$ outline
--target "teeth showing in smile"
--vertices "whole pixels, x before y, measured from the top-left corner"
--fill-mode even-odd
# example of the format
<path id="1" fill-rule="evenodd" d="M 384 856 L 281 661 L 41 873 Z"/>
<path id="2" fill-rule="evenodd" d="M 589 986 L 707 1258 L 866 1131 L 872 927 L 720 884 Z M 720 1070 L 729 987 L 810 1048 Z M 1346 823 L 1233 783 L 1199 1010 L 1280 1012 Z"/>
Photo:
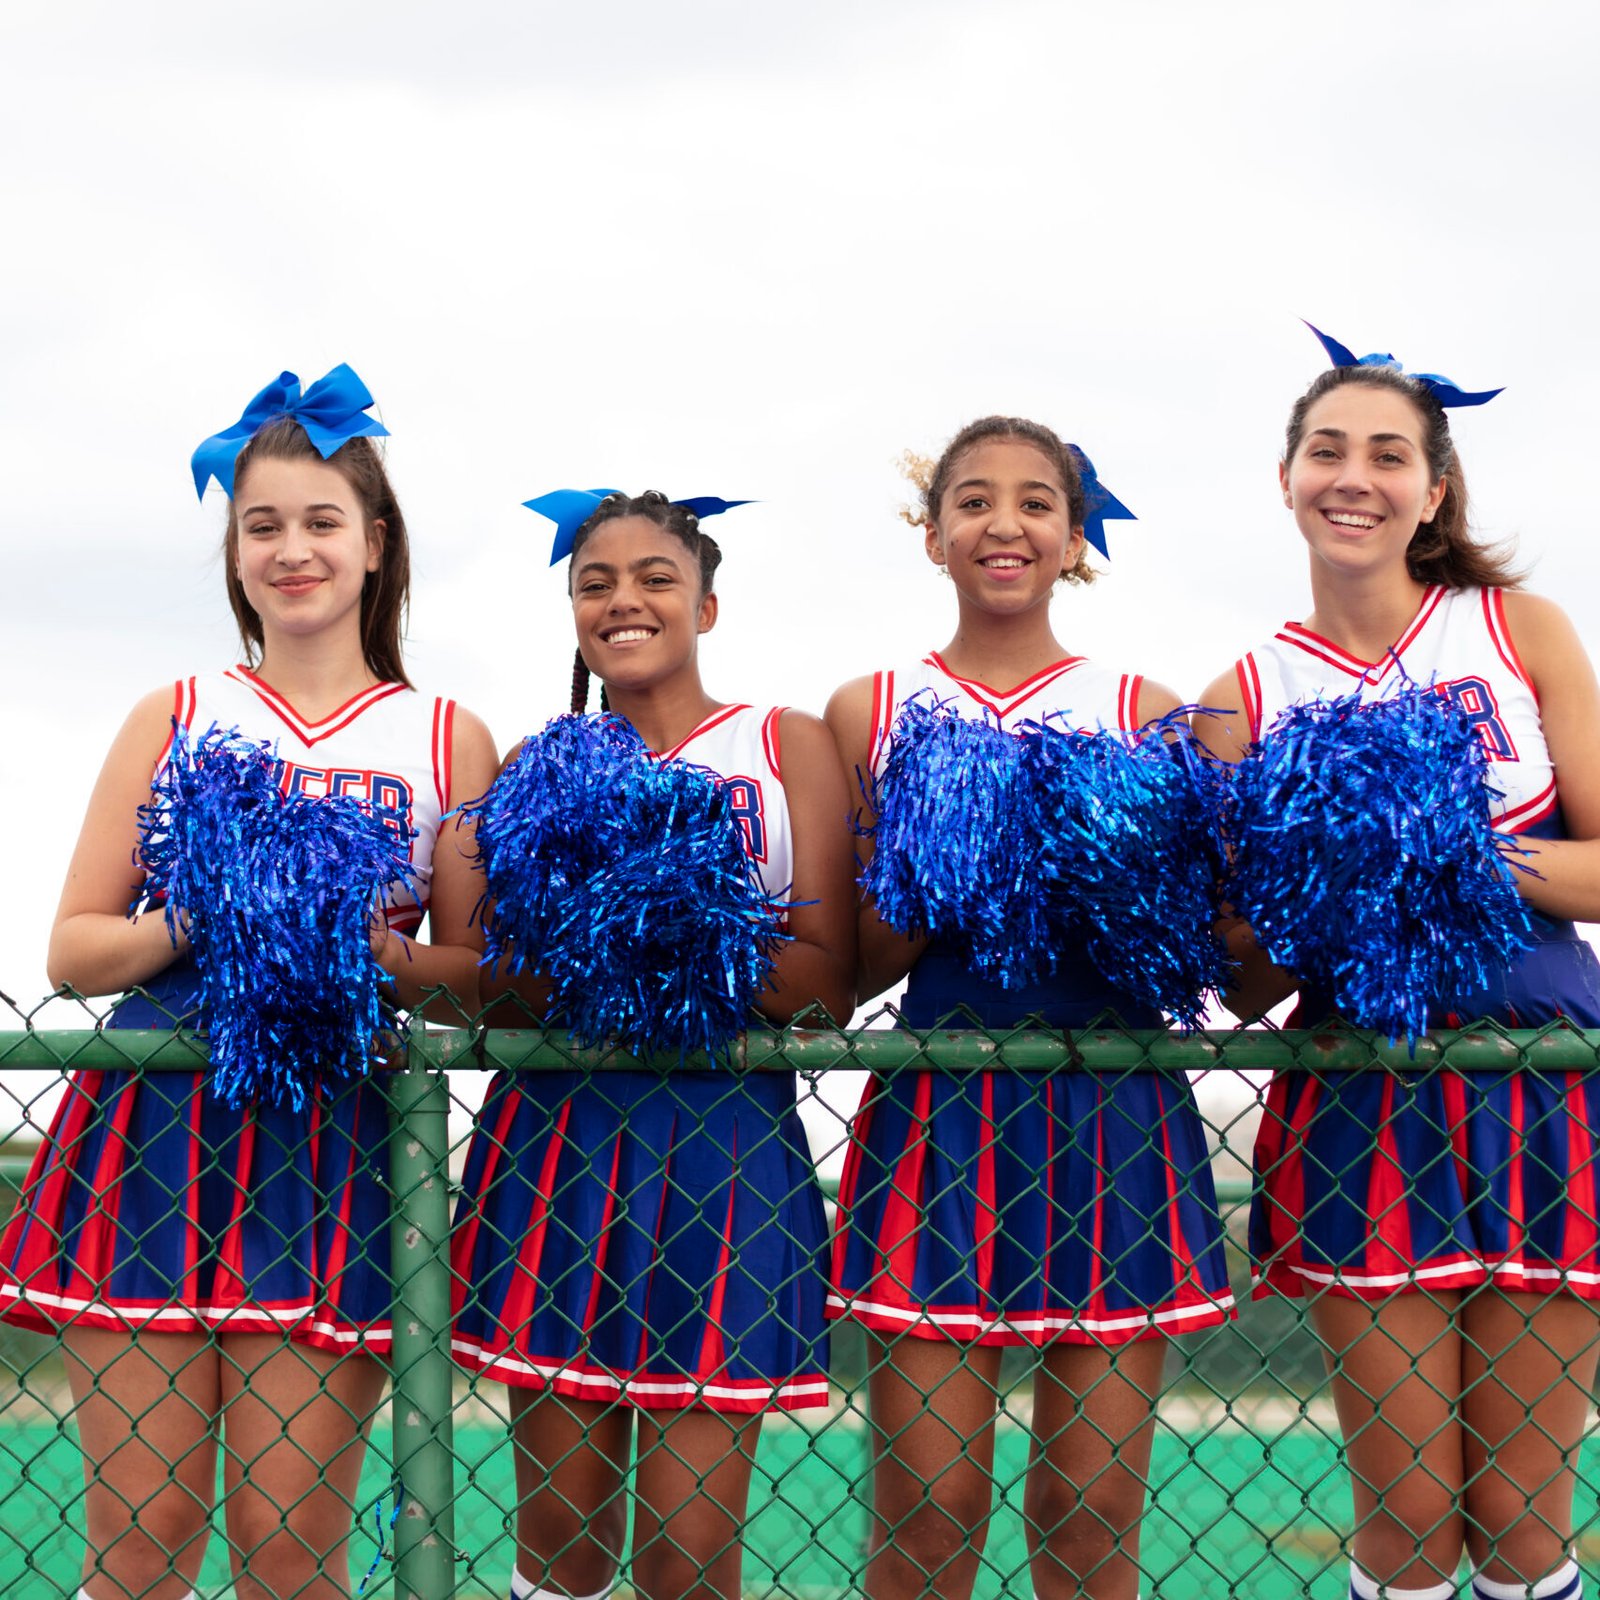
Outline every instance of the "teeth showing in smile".
<path id="1" fill-rule="evenodd" d="M 612 644 L 635 642 L 646 640 L 653 636 L 653 630 L 638 628 L 617 630 L 605 636 L 605 641 Z"/>
<path id="2" fill-rule="evenodd" d="M 1351 512 L 1326 512 L 1328 519 L 1337 525 L 1361 529 L 1369 529 L 1377 526 L 1379 519 L 1374 516 Z"/>
<path id="3" fill-rule="evenodd" d="M 1009 556 L 997 556 L 988 558 L 980 563 L 986 567 L 992 569 L 1010 570 L 1022 567 L 1026 564 L 1022 558 Z"/>

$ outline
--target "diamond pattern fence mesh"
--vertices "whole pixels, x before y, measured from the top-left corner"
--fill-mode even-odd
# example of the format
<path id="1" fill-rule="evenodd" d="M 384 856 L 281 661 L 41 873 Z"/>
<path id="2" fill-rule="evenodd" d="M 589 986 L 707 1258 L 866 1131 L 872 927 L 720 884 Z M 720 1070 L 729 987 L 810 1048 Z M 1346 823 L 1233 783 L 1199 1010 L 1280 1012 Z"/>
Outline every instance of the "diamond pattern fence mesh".
<path id="1" fill-rule="evenodd" d="M 413 1030 L 375 1076 L 388 1121 L 352 1138 L 347 1156 L 382 1202 L 375 1210 L 324 1180 L 329 1215 L 255 1214 L 236 1142 L 151 1174 L 170 1195 L 169 1215 L 119 1212 L 134 1167 L 168 1159 L 135 1147 L 109 1093 L 74 1124 L 60 1108 L 84 1082 L 183 1082 L 205 1059 L 193 1034 L 104 1030 L 102 1017 L 57 997 L 0 1030 L 0 1218 L 11 1216 L 0 1328 L 0 1594 L 21 1597 L 146 1595 L 505 1597 L 515 1565 L 538 1587 L 588 1597 L 617 1581 L 620 1595 L 965 1596 L 1346 1596 L 1353 1548 L 1402 1551 L 1409 1575 L 1498 1557 L 1515 1572 L 1571 1549 L 1585 1569 L 1600 1563 L 1593 1387 L 1597 1328 L 1572 1264 L 1542 1281 L 1433 1279 L 1404 1261 L 1404 1235 L 1442 1194 L 1438 1172 L 1381 1172 L 1382 1122 L 1351 1152 L 1350 1171 L 1301 1171 L 1300 1204 L 1356 1207 L 1373 1239 L 1396 1246 L 1393 1281 L 1365 1294 L 1252 1295 L 1252 1148 L 1287 1161 L 1296 1141 L 1273 1137 L 1269 1083 L 1291 1072 L 1326 1092 L 1357 1078 L 1391 1085 L 1385 1106 L 1465 1105 L 1455 1086 L 1543 1074 L 1571 1100 L 1600 1090 L 1600 1033 L 1479 1027 L 1395 1046 L 1360 1032 L 1049 1030 L 908 1032 L 887 1013 L 865 1030 L 751 1032 L 730 1062 L 638 1063 L 542 1029 Z M 1123 1256 L 1150 1242 L 1111 1236 L 1098 1201 L 1124 1158 L 1085 1148 L 1074 1180 L 991 1162 L 942 1178 L 933 1142 L 887 1177 L 872 1294 L 892 1299 L 910 1232 L 936 1230 L 957 1185 L 985 1249 L 1078 1253 L 1089 1285 L 1072 1327 L 977 1304 L 967 1329 L 845 1314 L 814 1323 L 840 1249 L 792 1220 L 794 1196 L 766 1194 L 774 1169 L 808 1192 L 820 1173 L 829 1230 L 848 1229 L 836 1200 L 859 1110 L 927 1077 L 971 1110 L 998 1149 L 1013 1118 L 1051 1125 L 1052 1150 L 1083 1134 L 1050 1095 L 1069 1076 L 1101 1097 L 1125 1080 L 1158 1078 L 1201 1113 L 1207 1149 L 1186 1171 L 1158 1114 L 1134 1141 L 1177 1175 L 1169 1200 L 1220 1226 L 1227 1278 L 1173 1324 L 1112 1333 Z M 177 1255 L 181 1292 L 128 1309 L 91 1270 L 60 1271 L 61 1220 L 46 1192 L 53 1153 L 75 1138 L 104 1153 L 73 1173 L 72 1229 L 121 1234 L 102 1254 Z M 706 1166 L 735 1177 L 698 1188 L 696 1143 L 725 1125 L 709 1107 L 759 1081 L 796 1088 L 800 1120 L 776 1170 L 754 1137 Z M 627 1124 L 621 1074 L 654 1074 L 681 1110 L 657 1171 L 617 1139 L 583 1149 L 576 1097 Z M 263 1305 L 234 1232 L 244 1216 L 289 1257 L 318 1237 L 327 1306 Z M 1541 1187 L 1537 1139 L 1527 1134 L 1510 1181 L 1526 1238 L 1557 1202 L 1599 1234 L 1590 1163 Z M 332 1162 L 322 1110 L 256 1130 L 255 1163 Z M 336 1283 L 369 1256 L 384 1266 L 392 1340 L 367 1344 Z M 543 1085 L 544 1127 L 478 1114 L 493 1076 Z M 1010 1207 L 1031 1184 L 1048 1188 L 1046 1245 L 1008 1238 Z M 761 1374 L 739 1330 L 804 1345 L 789 1374 Z M 473 1262 L 500 1247 L 504 1293 L 475 1323 Z M 524 1237 L 495 1240 L 507 1211 L 483 1199 L 500 1184 L 525 1195 Z M 551 1319 L 574 1325 L 559 1356 L 540 1347 Z M 1386 1341 L 1388 1363 L 1350 1357 L 1361 1337 Z M 729 1219 L 752 1203 L 772 1210 L 743 1232 Z M 740 1240 L 760 1236 L 763 1268 L 740 1262 Z M 1463 1123 L 1445 1141 L 1465 1162 L 1471 1131 Z M 1403 1316 L 1372 1331 L 1403 1294 Z"/>

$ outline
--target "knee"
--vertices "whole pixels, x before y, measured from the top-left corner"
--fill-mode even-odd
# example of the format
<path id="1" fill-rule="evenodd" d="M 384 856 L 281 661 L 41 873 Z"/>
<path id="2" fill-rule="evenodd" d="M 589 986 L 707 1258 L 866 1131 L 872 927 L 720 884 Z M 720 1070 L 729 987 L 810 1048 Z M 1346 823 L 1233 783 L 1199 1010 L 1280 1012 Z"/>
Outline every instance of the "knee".
<path id="1" fill-rule="evenodd" d="M 698 1595 L 718 1595 L 724 1592 L 719 1567 L 732 1559 L 732 1580 L 728 1587 L 735 1596 L 739 1591 L 737 1537 L 714 1550 L 687 1548 L 675 1541 L 659 1537 L 645 1549 L 636 1553 L 630 1566 L 630 1576 L 638 1600 L 685 1600 Z"/>
<path id="2" fill-rule="evenodd" d="M 1545 1516 L 1532 1496 L 1500 1476 L 1490 1476 L 1472 1486 L 1466 1501 L 1474 1566 L 1487 1567 L 1489 1577 L 1517 1583 L 1533 1583 L 1555 1571 L 1567 1560 L 1571 1540 L 1570 1515 L 1558 1525 Z"/>
<path id="3" fill-rule="evenodd" d="M 985 1544 L 992 1507 L 992 1485 L 987 1481 L 965 1481 L 950 1475 L 928 1484 L 904 1484 L 877 1499 L 875 1509 L 880 1522 L 880 1543 L 914 1562 L 924 1574 L 932 1574 L 964 1553 L 981 1554 Z"/>
<path id="4" fill-rule="evenodd" d="M 105 1572 L 130 1593 L 139 1594 L 151 1589 L 165 1578 L 191 1576 L 198 1570 L 209 1530 L 207 1509 L 176 1496 L 164 1496 L 160 1501 L 130 1510 L 122 1504 L 97 1506 L 91 1502 L 87 1515 L 87 1534 L 93 1569 Z"/>
<path id="5" fill-rule="evenodd" d="M 1031 1534 L 1056 1563 L 1071 1573 L 1087 1576 L 1119 1553 L 1130 1553 L 1130 1540 L 1135 1540 L 1144 1508 L 1145 1488 L 1143 1482 L 1128 1472 L 1104 1473 L 1084 1486 L 1054 1474 L 1035 1474 L 1028 1484 L 1024 1511 Z"/>
<path id="6" fill-rule="evenodd" d="M 350 1535 L 353 1521 L 350 1508 L 332 1497 L 315 1495 L 287 1510 L 253 1496 L 243 1504 L 229 1503 L 227 1521 L 228 1533 L 237 1564 L 265 1594 L 296 1595 L 320 1578 L 341 1576 L 329 1571 L 331 1556 Z"/>
<path id="7" fill-rule="evenodd" d="M 599 1508 L 580 1507 L 554 1495 L 541 1496 L 536 1506 L 525 1507 L 518 1519 L 519 1569 L 540 1588 L 556 1587 L 570 1594 L 592 1595 L 609 1586 L 615 1579 L 627 1531 L 627 1505 L 620 1491 Z"/>

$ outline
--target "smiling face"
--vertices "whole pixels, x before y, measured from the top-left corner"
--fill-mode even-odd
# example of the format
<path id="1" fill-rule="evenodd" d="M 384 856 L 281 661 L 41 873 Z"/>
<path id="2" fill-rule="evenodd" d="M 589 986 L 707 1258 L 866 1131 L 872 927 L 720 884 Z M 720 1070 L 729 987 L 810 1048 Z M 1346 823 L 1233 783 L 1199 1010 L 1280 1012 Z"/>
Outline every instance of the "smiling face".
<path id="1" fill-rule="evenodd" d="M 1424 421 L 1411 399 L 1391 388 L 1350 382 L 1325 392 L 1306 412 L 1304 430 L 1292 459 L 1280 465 L 1280 480 L 1285 500 L 1315 560 L 1345 571 L 1368 571 L 1392 564 L 1404 571 L 1407 550 L 1420 524 L 1431 522 L 1444 498 L 1445 483 L 1432 475 L 1426 453 Z"/>
<path id="2" fill-rule="evenodd" d="M 1048 602 L 1056 582 L 1073 568 L 1084 545 L 1082 529 L 1071 524 L 1068 494 L 1056 465 L 1039 447 L 1019 439 L 999 437 L 978 442 L 957 460 L 924 537 L 929 558 L 947 570 L 964 602 L 993 612 L 1021 612 Z"/>
<path id="3" fill-rule="evenodd" d="M 694 663 L 698 636 L 713 627 L 718 609 L 715 594 L 701 594 L 697 559 L 680 538 L 646 517 L 622 516 L 604 522 L 585 538 L 573 560 L 572 601 L 579 649 L 587 666 L 611 689 L 641 689 L 656 686 Z"/>
<path id="4" fill-rule="evenodd" d="M 268 655 L 275 635 L 306 637 L 345 627 L 360 638 L 362 598 L 368 575 L 378 570 L 383 547 L 384 523 L 368 525 L 353 486 L 338 469 L 322 461 L 261 456 L 254 459 L 236 483 L 231 554 L 235 577 L 246 601 L 259 618 Z"/>

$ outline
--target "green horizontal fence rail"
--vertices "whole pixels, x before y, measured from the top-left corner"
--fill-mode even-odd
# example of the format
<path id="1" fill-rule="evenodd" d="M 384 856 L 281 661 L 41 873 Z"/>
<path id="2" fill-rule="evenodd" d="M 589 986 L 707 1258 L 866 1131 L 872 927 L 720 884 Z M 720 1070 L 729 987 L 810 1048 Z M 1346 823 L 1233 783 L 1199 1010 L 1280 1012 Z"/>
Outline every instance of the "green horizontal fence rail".
<path id="1" fill-rule="evenodd" d="M 451 1358 L 449 1073 L 454 1070 L 571 1071 L 637 1070 L 642 1063 L 618 1049 L 582 1049 L 563 1033 L 541 1029 L 434 1029 L 414 1023 L 381 1077 L 392 1109 L 389 1147 L 394 1297 L 390 1449 L 399 1511 L 393 1522 L 393 1594 L 401 1600 L 444 1600 L 464 1592 L 454 1510 L 463 1467 L 453 1436 L 458 1372 Z M 1252 1074 L 1258 1104 L 1269 1073 L 1292 1064 L 1321 1073 L 1374 1068 L 1415 1074 L 1433 1068 L 1568 1071 L 1600 1068 L 1600 1033 L 1559 1024 L 1531 1032 L 1484 1024 L 1469 1030 L 1436 1032 L 1408 1047 L 1369 1033 L 1343 1028 L 1297 1031 L 1254 1028 L 1191 1033 L 1110 1028 L 1081 1031 L 943 1029 L 921 1033 L 895 1028 L 753 1032 L 737 1044 L 725 1065 L 739 1071 L 797 1073 L 814 1087 L 818 1075 L 838 1069 L 891 1073 L 1085 1070 L 1110 1073 L 1141 1069 Z M 0 1030 L 0 1073 L 63 1076 L 72 1070 L 192 1071 L 206 1064 L 204 1042 L 186 1032 L 29 1027 Z M 1295 1589 L 1266 1560 L 1284 1530 L 1255 1529 L 1266 1545 L 1265 1567 L 1254 1579 L 1242 1571 L 1226 1591 L 1242 1595 L 1343 1593 L 1346 1554 L 1335 1534 Z M 8 1500 L 31 1475 L 6 1442 L 6 1404 L 0 1400 L 0 1520 L 17 1517 Z M 1223 1215 L 1249 1201 L 1250 1184 L 1237 1179 L 1217 1186 Z M 25 1167 L 0 1144 L 0 1188 L 19 1189 Z M 701 1057 L 650 1062 L 660 1070 L 711 1065 Z M 1580 1533 L 1598 1519 L 1579 1494 Z M 1193 1461 L 1207 1448 L 1204 1427 L 1187 1448 Z M 1152 1512 L 1159 1498 L 1159 1470 L 1151 1470 Z M 1325 1574 L 1332 1588 L 1314 1588 L 1316 1573 Z M 842 1479 L 841 1498 L 861 1491 Z M 1226 1128 L 1208 1130 L 1228 1148 Z M 1302 1500 L 1327 1486 L 1303 1485 Z M 40 1597 L 61 1592 L 41 1585 Z M 25 1600 L 34 1591 L 12 1587 Z"/>

